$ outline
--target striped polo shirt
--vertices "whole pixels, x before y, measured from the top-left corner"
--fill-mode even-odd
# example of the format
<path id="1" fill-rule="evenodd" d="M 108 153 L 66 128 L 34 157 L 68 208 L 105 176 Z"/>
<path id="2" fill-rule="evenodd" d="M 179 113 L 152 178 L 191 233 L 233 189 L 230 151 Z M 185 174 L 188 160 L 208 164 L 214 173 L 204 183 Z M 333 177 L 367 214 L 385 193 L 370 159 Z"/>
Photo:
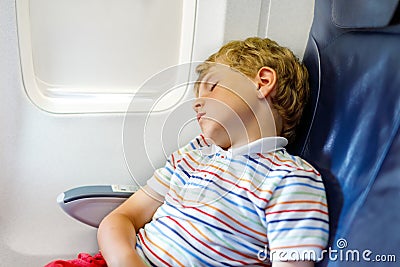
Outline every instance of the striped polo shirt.
<path id="1" fill-rule="evenodd" d="M 264 266 L 269 264 L 270 260 L 281 260 L 282 253 L 290 253 L 291 257 L 298 255 L 301 259 L 308 258 L 300 256 L 311 250 L 318 256 L 327 244 L 328 236 L 328 213 L 325 190 L 320 174 L 309 164 L 301 158 L 288 154 L 284 148 L 288 141 L 282 137 L 273 137 L 263 138 L 239 148 L 226 150 L 212 144 L 201 135 L 184 147 L 170 155 L 164 167 L 157 169 L 147 183 L 152 189 L 165 197 L 164 203 L 158 208 L 150 222 L 137 233 L 137 251 L 152 266 Z"/>

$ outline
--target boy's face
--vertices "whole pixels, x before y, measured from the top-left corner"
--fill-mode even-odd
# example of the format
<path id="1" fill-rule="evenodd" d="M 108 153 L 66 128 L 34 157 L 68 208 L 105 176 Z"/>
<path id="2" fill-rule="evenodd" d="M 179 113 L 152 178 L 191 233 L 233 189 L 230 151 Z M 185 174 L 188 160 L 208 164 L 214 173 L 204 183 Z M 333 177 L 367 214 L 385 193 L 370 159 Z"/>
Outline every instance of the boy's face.
<path id="1" fill-rule="evenodd" d="M 204 76 L 199 79 L 197 98 L 194 103 L 193 107 L 197 114 L 197 119 L 204 136 L 214 141 L 215 144 L 227 149 L 236 143 L 249 143 L 250 136 L 260 129 L 255 129 L 254 124 L 256 118 L 254 109 L 259 105 L 260 99 L 257 95 L 257 87 L 256 83 L 241 73 L 229 67 L 229 66 L 216 63 L 209 68 Z"/>

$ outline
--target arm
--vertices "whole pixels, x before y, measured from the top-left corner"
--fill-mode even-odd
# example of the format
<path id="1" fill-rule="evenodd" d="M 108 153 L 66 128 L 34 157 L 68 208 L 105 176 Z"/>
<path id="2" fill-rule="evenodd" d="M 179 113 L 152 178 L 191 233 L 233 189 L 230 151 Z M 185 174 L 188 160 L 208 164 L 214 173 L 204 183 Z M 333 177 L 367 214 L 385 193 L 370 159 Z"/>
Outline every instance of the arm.
<path id="1" fill-rule="evenodd" d="M 312 261 L 289 261 L 287 262 L 274 262 L 272 263 L 272 267 L 314 267 L 314 262 Z"/>
<path id="2" fill-rule="evenodd" d="M 313 260 L 317 260 L 322 256 L 329 237 L 329 220 L 326 196 L 322 179 L 319 173 L 314 169 L 310 168 L 304 169 L 300 168 L 294 170 L 281 179 L 272 196 L 268 204 L 266 211 L 266 219 L 268 224 L 267 233 L 269 240 L 270 257 L 274 256 L 272 266 L 275 267 L 311 267 L 315 265 Z M 303 164 L 308 166 L 308 162 Z M 284 261 L 292 259 L 292 261 Z"/>
<path id="3" fill-rule="evenodd" d="M 136 252 L 135 248 L 136 242 L 136 235 L 137 231 L 150 221 L 157 208 L 162 204 L 163 197 L 152 190 L 146 185 L 143 189 L 141 189 L 135 193 L 126 201 L 104 218 L 99 227 L 97 236 L 100 249 L 109 267 L 124 266 L 146 266 L 140 257 Z M 150 196 L 147 192 L 148 192 L 152 195 Z"/>

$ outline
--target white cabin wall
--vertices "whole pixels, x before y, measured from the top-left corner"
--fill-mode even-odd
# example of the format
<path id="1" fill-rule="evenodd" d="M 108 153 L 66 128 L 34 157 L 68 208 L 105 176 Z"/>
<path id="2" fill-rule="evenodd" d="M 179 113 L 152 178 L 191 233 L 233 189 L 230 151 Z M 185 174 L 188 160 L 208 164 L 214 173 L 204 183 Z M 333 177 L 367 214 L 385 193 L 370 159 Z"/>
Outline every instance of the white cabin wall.
<path id="1" fill-rule="evenodd" d="M 31 103 L 24 90 L 22 80 L 17 37 L 15 2 L 8 0 L 0 0 L 0 149 L 0 256 L 1 266 L 41 266 L 47 261 L 55 257 L 71 256 L 80 251 L 92 252 L 96 250 L 96 231 L 69 218 L 60 210 L 56 203 L 57 195 L 67 189 L 82 184 L 105 184 L 118 183 L 123 184 L 132 183 L 125 165 L 122 152 L 121 130 L 123 118 L 121 115 L 58 115 L 44 112 Z"/>
<path id="2" fill-rule="evenodd" d="M 289 47 L 298 57 L 302 59 L 308 38 L 308 33 L 311 26 L 313 16 L 314 4 L 314 0 L 271 0 L 269 9 L 270 18 L 268 23 L 265 28 L 265 36 L 277 41 L 281 45 Z"/>
<path id="3" fill-rule="evenodd" d="M 244 39 L 251 36 L 267 37 L 276 41 L 281 45 L 289 48 L 301 59 L 302 59 L 308 38 L 308 33 L 311 26 L 313 16 L 314 4 L 314 0 L 299 0 L 295 1 L 289 0 L 222 0 L 218 1 L 208 0 L 200 0 L 199 5 L 198 20 L 210 22 L 206 24 L 197 25 L 194 48 L 193 60 L 205 60 L 204 55 L 208 55 L 217 51 L 221 45 L 232 40 Z M 214 42 L 207 42 L 211 35 Z"/>
<path id="4" fill-rule="evenodd" d="M 314 0 L 257 0 L 235 0 L 233 1 L 227 1 L 225 26 L 224 33 L 224 43 L 233 40 L 242 39 L 252 36 L 268 37 L 276 41 L 281 45 L 289 47 L 298 57 L 302 58 L 305 48 L 307 42 L 308 32 L 312 22 L 314 5 Z"/>

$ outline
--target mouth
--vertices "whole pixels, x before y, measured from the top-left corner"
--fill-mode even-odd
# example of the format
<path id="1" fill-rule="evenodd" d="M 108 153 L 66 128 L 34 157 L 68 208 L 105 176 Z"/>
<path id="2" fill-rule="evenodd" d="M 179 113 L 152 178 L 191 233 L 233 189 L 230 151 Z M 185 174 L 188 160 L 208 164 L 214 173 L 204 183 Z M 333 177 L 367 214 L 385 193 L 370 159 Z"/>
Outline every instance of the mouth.
<path id="1" fill-rule="evenodd" d="M 207 113 L 202 112 L 201 113 L 197 113 L 197 119 L 198 121 Z"/>

